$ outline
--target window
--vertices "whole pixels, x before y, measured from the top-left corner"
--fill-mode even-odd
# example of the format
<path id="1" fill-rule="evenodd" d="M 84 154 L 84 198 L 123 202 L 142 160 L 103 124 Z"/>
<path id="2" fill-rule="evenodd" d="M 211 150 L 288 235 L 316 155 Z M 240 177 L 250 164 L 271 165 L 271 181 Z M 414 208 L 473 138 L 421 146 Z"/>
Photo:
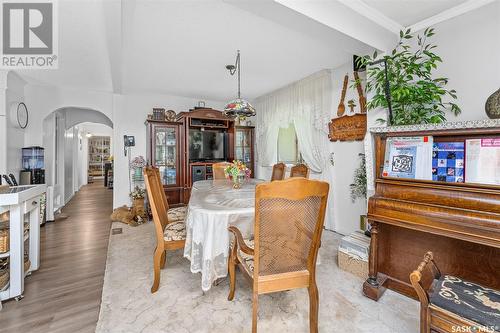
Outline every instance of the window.
<path id="1" fill-rule="evenodd" d="M 280 128 L 278 135 L 278 148 L 277 150 L 278 154 L 277 158 L 278 162 L 282 162 L 286 164 L 297 164 L 301 160 L 301 156 L 298 150 L 298 145 L 296 133 L 295 128 L 293 124 L 289 124 L 288 128 Z"/>

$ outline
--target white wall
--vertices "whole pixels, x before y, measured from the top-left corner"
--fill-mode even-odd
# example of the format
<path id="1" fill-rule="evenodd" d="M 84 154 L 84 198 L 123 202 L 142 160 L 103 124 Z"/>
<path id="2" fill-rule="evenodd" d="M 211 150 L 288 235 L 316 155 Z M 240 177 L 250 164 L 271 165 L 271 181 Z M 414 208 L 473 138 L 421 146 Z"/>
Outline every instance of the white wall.
<path id="1" fill-rule="evenodd" d="M 146 157 L 146 131 L 145 120 L 154 107 L 162 107 L 174 110 L 175 112 L 187 111 L 197 105 L 198 99 L 188 98 L 176 96 L 162 95 L 115 95 L 114 102 L 114 113 L 113 117 L 114 129 L 113 133 L 114 147 L 114 195 L 113 206 L 117 207 L 125 204 L 129 205 L 128 162 L 128 158 L 124 156 L 123 135 L 130 135 L 135 136 L 135 147 L 131 147 L 131 158 L 140 155 Z M 221 110 L 224 106 L 224 102 L 205 100 L 206 106 Z"/>
<path id="2" fill-rule="evenodd" d="M 485 111 L 485 103 L 487 98 L 500 87 L 500 1 L 495 1 L 490 4 L 434 26 L 436 35 L 432 37 L 432 42 L 439 46 L 434 50 L 443 60 L 436 71 L 436 77 L 449 77 L 448 89 L 456 89 L 458 97 L 457 103 L 462 108 L 462 112 L 457 118 L 450 114 L 447 121 L 474 120 L 487 118 Z"/>
<path id="3" fill-rule="evenodd" d="M 7 77 L 6 102 L 6 155 L 5 174 L 13 173 L 18 181 L 19 181 L 20 170 L 22 169 L 21 160 L 22 152 L 21 150 L 24 146 L 24 134 L 25 130 L 14 125 L 13 122 L 17 123 L 16 115 L 10 113 L 11 106 L 24 101 L 24 87 L 26 82 L 13 72 L 9 72 Z M 29 119 L 30 123 L 33 120 Z"/>

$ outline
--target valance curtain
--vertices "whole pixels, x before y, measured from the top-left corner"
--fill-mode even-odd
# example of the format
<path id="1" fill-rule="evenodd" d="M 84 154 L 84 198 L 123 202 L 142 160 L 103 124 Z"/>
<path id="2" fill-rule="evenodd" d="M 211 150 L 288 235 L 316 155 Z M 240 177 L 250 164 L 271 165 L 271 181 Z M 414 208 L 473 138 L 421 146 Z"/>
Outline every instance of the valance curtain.
<path id="1" fill-rule="evenodd" d="M 328 133 L 328 123 L 330 119 L 330 115 L 332 96 L 331 70 L 323 70 L 290 85 L 269 94 L 257 98 L 254 103 L 257 110 L 257 136 L 258 158 L 260 166 L 271 166 L 277 162 L 277 140 L 280 127 L 287 128 L 291 123 L 295 125 L 299 149 L 305 161 L 313 172 L 321 173 L 325 167 L 327 157 L 325 153 L 325 137 Z"/>

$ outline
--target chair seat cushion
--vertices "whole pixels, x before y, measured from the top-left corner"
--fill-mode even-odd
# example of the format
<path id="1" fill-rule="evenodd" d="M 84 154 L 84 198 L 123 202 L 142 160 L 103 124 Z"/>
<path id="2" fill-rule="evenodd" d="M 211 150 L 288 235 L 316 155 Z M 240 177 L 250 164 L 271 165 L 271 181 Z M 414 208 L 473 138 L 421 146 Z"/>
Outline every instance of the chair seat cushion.
<path id="1" fill-rule="evenodd" d="M 185 221 L 176 221 L 170 223 L 165 227 L 164 234 L 164 240 L 167 241 L 174 241 L 185 240 L 186 238 L 186 226 L 184 222 Z"/>
<path id="2" fill-rule="evenodd" d="M 444 275 L 438 280 L 434 281 L 432 291 L 430 294 L 430 303 L 436 306 L 474 322 L 488 327 L 495 326 L 500 327 L 500 292 L 450 275 Z"/>
<path id="3" fill-rule="evenodd" d="M 181 207 L 173 208 L 168 210 L 168 219 L 170 222 L 175 221 L 185 221 L 186 216 L 187 212 L 187 206 L 183 206 Z"/>
<path id="4" fill-rule="evenodd" d="M 245 253 L 238 248 L 237 254 L 238 258 L 238 259 L 242 264 L 246 271 L 251 275 L 253 275 L 254 265 L 254 256 Z M 245 244 L 249 247 L 253 249 L 254 247 L 254 240 L 246 239 L 244 239 Z"/>

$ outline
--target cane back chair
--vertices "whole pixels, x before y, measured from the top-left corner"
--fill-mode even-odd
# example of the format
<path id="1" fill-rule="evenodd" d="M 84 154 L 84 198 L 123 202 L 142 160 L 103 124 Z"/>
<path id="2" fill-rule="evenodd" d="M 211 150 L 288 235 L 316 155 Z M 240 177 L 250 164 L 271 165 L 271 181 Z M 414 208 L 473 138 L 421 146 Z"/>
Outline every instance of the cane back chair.
<path id="1" fill-rule="evenodd" d="M 282 181 L 259 184 L 256 188 L 255 207 L 254 240 L 243 239 L 239 230 L 233 226 L 228 227 L 235 239 L 231 248 L 228 266 L 230 278 L 230 291 L 227 299 L 232 300 L 235 292 L 235 267 L 239 266 L 240 270 L 253 282 L 253 303 L 252 332 L 257 332 L 258 295 L 263 294 L 299 288 L 308 288 L 310 303 L 310 332 L 318 332 L 318 313 L 319 299 L 315 276 L 316 261 L 323 227 L 329 187 L 329 183 L 301 178 L 293 178 Z"/>
<path id="2" fill-rule="evenodd" d="M 278 163 L 274 165 L 273 165 L 271 181 L 282 180 L 285 178 L 285 173 L 286 165 L 283 163 Z"/>
<path id="3" fill-rule="evenodd" d="M 290 173 L 290 177 L 301 177 L 308 178 L 309 176 L 309 168 L 304 164 L 297 164 L 292 167 Z"/>
<path id="4" fill-rule="evenodd" d="M 215 163 L 212 165 L 213 175 L 213 179 L 226 179 L 224 171 L 227 167 L 231 165 L 231 163 L 227 162 L 218 162 L 220 163 Z"/>

